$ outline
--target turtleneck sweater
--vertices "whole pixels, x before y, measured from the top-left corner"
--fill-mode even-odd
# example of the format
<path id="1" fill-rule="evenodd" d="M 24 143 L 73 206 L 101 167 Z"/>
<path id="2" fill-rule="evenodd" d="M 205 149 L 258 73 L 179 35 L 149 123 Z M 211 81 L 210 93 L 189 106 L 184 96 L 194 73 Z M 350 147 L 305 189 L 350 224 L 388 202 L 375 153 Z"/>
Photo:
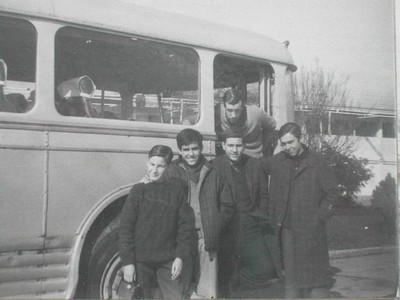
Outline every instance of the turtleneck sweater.
<path id="1" fill-rule="evenodd" d="M 192 182 L 197 183 L 198 183 L 200 176 L 200 172 L 206 160 L 204 156 L 201 155 L 198 160 L 194 166 L 189 165 L 182 157 L 180 159 L 187 171 L 189 177 Z"/>

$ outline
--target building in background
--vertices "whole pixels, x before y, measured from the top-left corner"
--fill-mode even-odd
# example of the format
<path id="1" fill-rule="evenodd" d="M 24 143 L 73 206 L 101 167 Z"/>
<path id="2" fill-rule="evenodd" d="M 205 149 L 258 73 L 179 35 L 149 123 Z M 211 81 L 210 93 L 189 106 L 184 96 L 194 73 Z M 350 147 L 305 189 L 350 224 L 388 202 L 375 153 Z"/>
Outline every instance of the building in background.
<path id="1" fill-rule="evenodd" d="M 387 109 L 352 107 L 330 107 L 326 110 L 324 118 L 319 117 L 320 121 L 319 126 L 310 127 L 306 130 L 330 136 L 342 136 L 350 141 L 354 143 L 354 156 L 368 159 L 368 168 L 372 171 L 373 176 L 360 191 L 356 200 L 364 205 L 369 205 L 372 192 L 381 180 L 384 180 L 388 172 L 395 178 L 397 173 L 396 156 L 396 119 L 395 110 Z M 295 109 L 296 118 L 307 113 L 308 118 L 312 117 L 312 110 L 303 105 L 297 105 Z"/>

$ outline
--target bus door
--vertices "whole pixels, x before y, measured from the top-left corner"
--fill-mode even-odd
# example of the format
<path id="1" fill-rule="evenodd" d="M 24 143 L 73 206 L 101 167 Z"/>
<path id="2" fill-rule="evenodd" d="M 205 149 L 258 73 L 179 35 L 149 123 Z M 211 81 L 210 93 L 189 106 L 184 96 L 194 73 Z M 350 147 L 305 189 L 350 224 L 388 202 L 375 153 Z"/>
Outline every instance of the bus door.
<path id="1" fill-rule="evenodd" d="M 222 54 L 218 54 L 214 60 L 214 95 L 216 127 L 216 131 L 220 130 L 221 111 L 221 106 L 223 102 L 223 94 L 229 89 L 235 89 L 241 92 L 244 103 L 249 106 L 257 106 L 272 116 L 273 114 L 272 93 L 272 89 L 274 82 L 274 69 L 269 63 L 252 59 L 244 58 Z M 224 153 L 220 142 L 216 142 L 216 153 L 220 154 Z M 265 148 L 265 153 L 270 153 L 269 148 Z"/>
<path id="2" fill-rule="evenodd" d="M 263 109 L 270 115 L 272 115 L 272 87 L 274 83 L 274 71 L 271 65 L 265 62 L 261 62 L 254 60 L 221 54 L 216 56 L 214 63 L 214 95 L 216 104 L 222 102 L 222 96 L 227 89 L 232 88 L 240 90 L 246 104 L 251 105 L 256 105 Z"/>

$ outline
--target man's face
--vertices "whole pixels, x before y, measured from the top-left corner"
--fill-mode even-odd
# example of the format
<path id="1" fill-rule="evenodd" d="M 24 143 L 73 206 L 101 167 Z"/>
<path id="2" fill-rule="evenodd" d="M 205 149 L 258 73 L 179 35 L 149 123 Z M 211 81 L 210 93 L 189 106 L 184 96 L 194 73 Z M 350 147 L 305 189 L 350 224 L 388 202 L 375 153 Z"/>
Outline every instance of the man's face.
<path id="1" fill-rule="evenodd" d="M 188 145 L 182 145 L 181 150 L 180 148 L 179 152 L 183 159 L 188 165 L 193 166 L 197 163 L 201 155 L 202 151 L 202 147 L 196 142 Z"/>
<path id="2" fill-rule="evenodd" d="M 159 180 L 165 171 L 167 167 L 167 165 L 166 161 L 164 157 L 156 156 L 152 156 L 154 157 L 149 158 L 147 162 L 147 174 L 151 182 L 154 182 Z"/>
<path id="3" fill-rule="evenodd" d="M 283 151 L 290 156 L 294 157 L 300 154 L 303 150 L 302 144 L 301 143 L 299 139 L 292 134 L 288 133 L 286 134 L 280 138 L 280 144 Z"/>
<path id="4" fill-rule="evenodd" d="M 243 144 L 243 140 L 242 138 L 234 137 L 230 137 L 232 138 L 227 138 L 225 142 L 222 143 L 222 146 L 226 154 L 230 160 L 235 162 L 239 160 L 241 157 L 245 149 L 245 145 Z"/>
<path id="5" fill-rule="evenodd" d="M 233 124 L 237 122 L 241 116 L 244 108 L 242 102 L 240 102 L 236 104 L 230 104 L 226 103 L 225 106 L 225 114 L 228 121 L 229 122 Z"/>

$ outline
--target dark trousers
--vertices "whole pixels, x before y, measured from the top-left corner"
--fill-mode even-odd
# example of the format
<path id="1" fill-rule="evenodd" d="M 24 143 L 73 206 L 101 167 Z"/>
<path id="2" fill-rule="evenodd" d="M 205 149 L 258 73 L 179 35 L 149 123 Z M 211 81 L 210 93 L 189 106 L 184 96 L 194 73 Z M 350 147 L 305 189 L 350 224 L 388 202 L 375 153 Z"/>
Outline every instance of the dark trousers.
<path id="1" fill-rule="evenodd" d="M 143 289 L 145 299 L 154 299 L 155 297 L 154 293 L 156 285 L 158 285 L 160 290 L 162 299 L 183 299 L 183 285 L 182 281 L 180 277 L 174 280 L 171 279 L 171 269 L 173 261 L 171 261 L 164 263 L 151 263 L 137 262 L 136 265 L 137 280 Z"/>
<path id="2" fill-rule="evenodd" d="M 230 298 L 232 287 L 235 284 L 232 279 L 235 274 L 238 270 L 237 269 L 239 262 L 238 244 L 240 239 L 241 229 L 241 222 L 243 221 L 244 215 L 242 214 L 235 214 L 232 218 L 229 224 L 224 229 L 221 233 L 220 246 L 218 253 L 218 298 Z"/>
<path id="3" fill-rule="evenodd" d="M 238 288 L 240 284 L 252 287 L 259 287 L 267 284 L 269 280 L 273 279 L 278 277 L 272 257 L 268 247 L 268 236 L 272 237 L 273 231 L 266 218 L 257 217 L 247 214 L 241 214 L 236 223 L 237 227 L 231 226 L 231 232 L 224 235 L 221 239 L 221 246 L 218 257 L 219 261 L 218 279 L 219 283 L 219 296 L 222 298 L 230 298 L 231 292 Z"/>
<path id="4" fill-rule="evenodd" d="M 272 228 L 269 224 L 267 219 L 266 219 L 249 215 L 243 220 L 240 248 L 241 258 L 240 264 L 241 270 L 241 276 L 248 280 L 249 283 L 257 284 L 261 284 L 278 277 L 269 247 L 268 242 L 271 242 L 269 238 L 273 236 L 273 232 Z"/>
<path id="5" fill-rule="evenodd" d="M 232 278 L 236 270 L 237 270 L 238 260 L 233 251 L 228 251 L 230 250 L 226 248 L 219 251 L 218 254 L 218 298 L 226 299 L 231 298 L 232 286 L 233 285 Z"/>
<path id="6" fill-rule="evenodd" d="M 294 257 L 294 252 L 293 235 L 292 230 L 287 228 L 282 228 L 282 247 L 283 261 L 285 273 L 285 298 L 329 298 L 329 292 L 328 288 L 324 287 L 320 287 L 304 288 L 297 286 L 296 281 L 296 269 Z"/>

